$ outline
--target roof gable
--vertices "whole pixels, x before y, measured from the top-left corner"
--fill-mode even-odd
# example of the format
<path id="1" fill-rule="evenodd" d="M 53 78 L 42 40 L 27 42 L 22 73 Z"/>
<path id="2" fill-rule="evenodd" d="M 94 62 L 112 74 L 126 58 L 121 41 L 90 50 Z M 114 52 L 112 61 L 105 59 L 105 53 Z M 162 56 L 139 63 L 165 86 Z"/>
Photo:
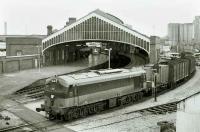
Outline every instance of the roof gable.
<path id="1" fill-rule="evenodd" d="M 44 39 L 44 42 L 47 38 L 48 39 L 57 35 L 61 34 L 65 31 L 71 29 L 77 25 L 78 25 L 89 19 L 93 17 L 95 17 L 104 21 L 113 25 L 114 26 L 119 28 L 131 34 L 138 36 L 138 35 L 141 36 L 142 39 L 146 41 L 149 41 L 149 37 L 141 33 L 139 33 L 139 32 L 129 28 L 122 24 L 124 23 L 118 18 L 114 16 L 104 12 L 98 9 L 94 11 L 93 11 L 87 15 L 79 19 L 75 22 L 63 28 L 56 32 Z"/>

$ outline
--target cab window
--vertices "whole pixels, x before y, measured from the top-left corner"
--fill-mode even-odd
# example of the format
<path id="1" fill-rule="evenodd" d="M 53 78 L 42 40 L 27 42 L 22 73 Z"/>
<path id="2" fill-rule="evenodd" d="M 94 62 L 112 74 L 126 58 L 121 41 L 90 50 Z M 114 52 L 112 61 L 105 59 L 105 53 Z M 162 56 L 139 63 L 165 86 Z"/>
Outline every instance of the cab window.
<path id="1" fill-rule="evenodd" d="M 71 85 L 69 85 L 69 97 L 73 97 L 73 86 Z"/>

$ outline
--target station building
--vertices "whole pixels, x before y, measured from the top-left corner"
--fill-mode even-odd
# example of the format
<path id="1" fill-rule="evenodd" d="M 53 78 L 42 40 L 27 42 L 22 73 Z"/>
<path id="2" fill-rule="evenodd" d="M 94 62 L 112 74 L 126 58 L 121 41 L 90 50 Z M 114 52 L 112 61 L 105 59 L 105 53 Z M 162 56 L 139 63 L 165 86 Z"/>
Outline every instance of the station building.
<path id="1" fill-rule="evenodd" d="M 71 17 L 64 27 L 56 32 L 52 33 L 52 26 L 48 25 L 48 36 L 42 40 L 42 50 L 44 63 L 47 65 L 55 65 L 62 64 L 79 59 L 84 53 L 82 52 L 88 42 L 101 42 L 107 48 L 112 48 L 112 55 L 119 53 L 124 53 L 128 54 L 131 53 L 135 54 L 136 53 L 140 53 L 146 57 L 148 57 L 150 53 L 150 38 L 145 35 L 133 29 L 118 18 L 110 14 L 97 9 L 97 10 L 91 12 L 85 16 L 77 20 Z"/>
<path id="2" fill-rule="evenodd" d="M 35 68 L 39 66 L 40 57 L 42 40 L 46 35 L 0 35 L 0 75 L 2 73 L 14 72 L 23 70 Z M 5 48 L 3 49 L 1 49 L 1 47 Z M 3 42 L 3 47 L 2 45 Z"/>
<path id="3" fill-rule="evenodd" d="M 31 37 L 9 37 L 7 38 L 6 39 L 6 56 L 16 56 L 27 55 L 40 54 L 40 46 L 42 42 L 42 39 L 41 38 Z"/>

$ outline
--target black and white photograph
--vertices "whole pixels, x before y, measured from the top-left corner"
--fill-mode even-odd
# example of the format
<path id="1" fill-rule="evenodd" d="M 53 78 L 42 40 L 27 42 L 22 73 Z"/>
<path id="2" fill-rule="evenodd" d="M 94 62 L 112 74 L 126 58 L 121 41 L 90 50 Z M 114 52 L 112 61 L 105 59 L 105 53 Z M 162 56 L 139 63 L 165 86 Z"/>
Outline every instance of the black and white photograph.
<path id="1" fill-rule="evenodd" d="M 200 0 L 165 0 L 0 0 L 0 132 L 200 132 L 200 12 Z"/>

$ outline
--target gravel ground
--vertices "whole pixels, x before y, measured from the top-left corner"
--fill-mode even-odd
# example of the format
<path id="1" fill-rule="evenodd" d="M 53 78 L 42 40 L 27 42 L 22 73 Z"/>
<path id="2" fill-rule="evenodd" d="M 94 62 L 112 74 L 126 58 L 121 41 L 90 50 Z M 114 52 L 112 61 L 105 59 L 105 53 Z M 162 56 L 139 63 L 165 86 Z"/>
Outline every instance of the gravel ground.
<path id="1" fill-rule="evenodd" d="M 100 119 L 91 119 L 91 118 L 86 121 L 77 121 L 70 123 L 66 124 L 65 127 L 66 127 L 79 132 L 122 132 L 156 132 L 158 131 L 160 127 L 158 125 L 157 127 L 157 122 L 162 121 L 175 122 L 176 113 L 167 114 L 161 115 L 143 115 L 139 113 L 131 113 L 133 114 L 115 116 L 110 118 Z"/>
<path id="2" fill-rule="evenodd" d="M 32 102 L 28 103 L 24 105 L 26 107 L 36 112 L 36 107 L 37 108 L 40 108 L 41 104 L 44 104 L 44 100 L 38 100 L 40 101 Z M 44 116 L 45 116 L 45 112 L 41 111 L 42 112 L 37 112 L 38 113 Z"/>
<path id="3" fill-rule="evenodd" d="M 1 111 L 0 114 L 0 129 L 2 129 L 6 128 L 20 125 L 24 124 L 24 122 L 19 118 L 13 114 L 7 111 Z"/>

